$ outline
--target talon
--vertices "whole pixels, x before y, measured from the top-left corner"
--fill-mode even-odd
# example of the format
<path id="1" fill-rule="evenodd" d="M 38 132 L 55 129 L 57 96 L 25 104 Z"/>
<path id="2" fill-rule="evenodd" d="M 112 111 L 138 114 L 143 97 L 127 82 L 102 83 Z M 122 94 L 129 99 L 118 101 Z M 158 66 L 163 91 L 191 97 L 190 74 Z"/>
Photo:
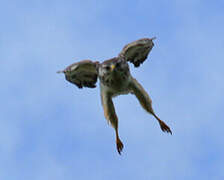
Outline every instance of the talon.
<path id="1" fill-rule="evenodd" d="M 170 128 L 168 128 L 170 127 L 166 125 L 163 121 L 159 121 L 160 125 L 162 131 L 165 132 L 170 133 L 172 136 L 172 132 Z"/>
<path id="2" fill-rule="evenodd" d="M 118 139 L 116 140 L 117 150 L 120 155 L 121 155 L 121 153 L 123 149 L 123 144 L 120 139 Z"/>

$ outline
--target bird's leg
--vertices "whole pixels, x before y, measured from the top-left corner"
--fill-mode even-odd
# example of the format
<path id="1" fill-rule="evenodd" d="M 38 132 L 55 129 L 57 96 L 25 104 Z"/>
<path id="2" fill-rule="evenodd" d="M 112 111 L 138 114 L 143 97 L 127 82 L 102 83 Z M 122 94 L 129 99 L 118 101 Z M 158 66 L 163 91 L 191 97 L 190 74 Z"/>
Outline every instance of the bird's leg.
<path id="1" fill-rule="evenodd" d="M 164 132 L 170 133 L 172 136 L 172 131 L 170 129 L 168 125 L 166 125 L 166 123 L 159 118 L 158 117 L 153 111 L 149 112 L 156 118 L 160 125 L 161 130 Z"/>
<path id="2" fill-rule="evenodd" d="M 161 120 L 160 119 L 154 112 L 152 106 L 152 101 L 147 93 L 144 89 L 138 82 L 136 79 L 132 78 L 132 82 L 130 84 L 130 88 L 131 90 L 135 95 L 139 101 L 141 105 L 145 110 L 151 114 L 156 118 L 160 125 L 161 130 L 164 132 L 166 132 L 172 134 L 172 132 L 167 124 Z"/>
<path id="3" fill-rule="evenodd" d="M 105 93 L 106 92 L 101 92 L 101 98 L 104 111 L 104 114 L 106 118 L 115 130 L 116 136 L 116 145 L 118 153 L 121 154 L 121 152 L 123 148 L 123 144 L 119 137 L 118 130 L 118 120 L 113 103 L 112 99 L 110 95 Z"/>
<path id="4" fill-rule="evenodd" d="M 118 132 L 118 128 L 115 128 L 116 136 L 116 145 L 118 153 L 121 154 L 121 152 L 123 148 L 123 144 L 119 137 Z"/>

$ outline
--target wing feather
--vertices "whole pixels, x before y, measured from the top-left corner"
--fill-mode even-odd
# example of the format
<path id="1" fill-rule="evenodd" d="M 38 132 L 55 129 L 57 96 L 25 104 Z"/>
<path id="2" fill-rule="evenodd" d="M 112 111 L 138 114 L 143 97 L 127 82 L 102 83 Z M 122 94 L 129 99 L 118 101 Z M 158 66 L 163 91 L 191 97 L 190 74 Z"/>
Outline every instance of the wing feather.
<path id="1" fill-rule="evenodd" d="M 58 73 L 64 73 L 65 75 L 66 80 L 73 84 L 74 84 L 79 88 L 87 87 L 91 88 L 95 88 L 96 86 L 97 79 L 98 75 L 98 71 L 97 70 L 99 62 L 98 61 L 94 62 L 90 60 L 82 60 L 82 61 L 69 65 L 66 69 L 62 71 L 58 71 Z"/>
<path id="2" fill-rule="evenodd" d="M 137 40 L 126 45 L 124 47 L 120 53 L 119 56 L 127 61 L 129 61 L 134 64 L 135 67 L 139 67 L 147 58 L 149 53 L 152 49 L 154 45 L 153 41 L 155 38 L 155 37 L 153 38 L 145 38 Z"/>

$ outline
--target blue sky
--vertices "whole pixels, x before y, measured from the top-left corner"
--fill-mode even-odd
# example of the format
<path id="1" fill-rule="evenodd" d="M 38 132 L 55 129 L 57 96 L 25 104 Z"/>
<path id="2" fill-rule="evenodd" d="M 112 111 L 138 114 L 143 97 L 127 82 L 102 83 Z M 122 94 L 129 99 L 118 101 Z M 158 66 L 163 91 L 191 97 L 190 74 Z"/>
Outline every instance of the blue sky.
<path id="1" fill-rule="evenodd" d="M 118 179 L 143 180 L 154 179 L 163 180 L 188 179 L 219 180 L 224 178 L 224 145 L 222 137 L 223 126 L 224 86 L 223 80 L 224 74 L 223 67 L 224 35 L 223 13 L 224 2 L 220 0 L 211 1 L 205 0 L 185 0 L 181 1 L 173 0 L 105 1 L 88 0 L 78 1 L 52 1 L 48 0 L 30 1 L 25 1 L 2 0 L 0 8 L 0 58 L 1 62 L 0 73 L 1 88 L 0 117 L 1 122 L 0 131 L 0 179 L 9 180 L 23 180 L 30 179 L 39 180 L 104 179 L 111 180 Z M 141 67 L 136 69 L 131 65 L 132 75 L 137 78 L 151 96 L 155 112 L 172 128 L 173 136 L 162 133 L 155 119 L 141 108 L 134 96 L 130 95 L 117 97 L 114 101 L 119 119 L 119 132 L 125 146 L 121 157 L 116 153 L 114 131 L 106 122 L 100 102 L 99 88 L 80 90 L 66 81 L 62 75 L 55 74 L 57 70 L 61 70 L 71 63 L 84 59 L 89 59 L 102 61 L 117 55 L 125 44 L 140 38 L 156 36 L 155 45 L 148 59 Z"/>

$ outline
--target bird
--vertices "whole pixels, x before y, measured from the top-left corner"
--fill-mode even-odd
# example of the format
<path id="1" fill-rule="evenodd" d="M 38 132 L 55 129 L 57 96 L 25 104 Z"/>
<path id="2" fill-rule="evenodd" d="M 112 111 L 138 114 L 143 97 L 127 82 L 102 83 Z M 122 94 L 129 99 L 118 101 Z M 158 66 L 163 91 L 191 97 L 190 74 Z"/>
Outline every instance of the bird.
<path id="1" fill-rule="evenodd" d="M 139 102 L 142 107 L 150 114 L 155 117 L 159 124 L 162 131 L 168 133 L 172 134 L 170 127 L 156 115 L 152 107 L 152 101 L 150 97 L 146 91 L 142 86 L 131 74 L 129 66 L 129 62 L 133 64 L 136 68 L 140 66 L 146 60 L 154 45 L 153 40 L 157 38 L 155 37 L 151 38 L 142 38 L 132 42 L 125 45 L 121 51 L 117 56 L 102 62 L 90 60 L 89 59 L 80 61 L 72 64 L 67 67 L 63 70 L 57 73 L 65 73 L 65 79 L 79 88 L 82 89 L 83 87 L 94 88 L 96 87 L 97 80 L 99 79 L 100 83 L 100 89 L 101 101 L 103 108 L 105 117 L 110 125 L 114 128 L 115 132 L 116 142 L 116 148 L 120 156 L 124 146 L 119 136 L 118 129 L 118 119 L 112 99 L 117 96 L 125 94 L 131 94 L 135 95 Z"/>

